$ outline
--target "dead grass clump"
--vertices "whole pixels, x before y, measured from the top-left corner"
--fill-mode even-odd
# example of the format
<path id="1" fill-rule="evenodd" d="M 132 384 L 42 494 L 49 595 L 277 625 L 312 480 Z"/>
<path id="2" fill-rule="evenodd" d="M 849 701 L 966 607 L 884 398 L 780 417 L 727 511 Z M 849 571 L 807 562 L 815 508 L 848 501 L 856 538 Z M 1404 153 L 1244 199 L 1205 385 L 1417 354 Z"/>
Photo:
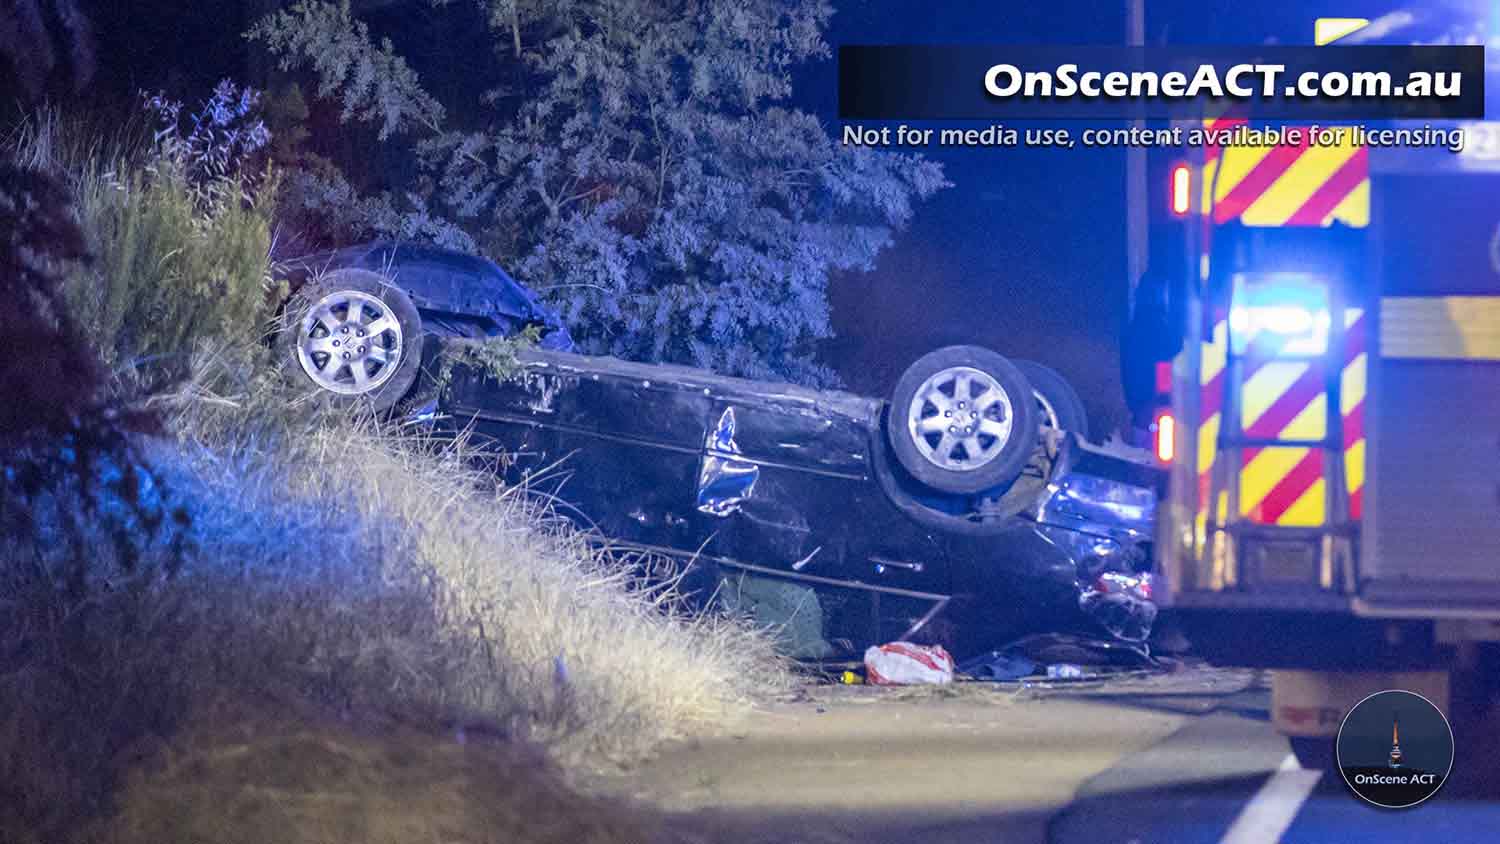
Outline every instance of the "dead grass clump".
<path id="1" fill-rule="evenodd" d="M 579 771 L 638 760 L 668 739 L 719 730 L 788 680 L 766 637 L 735 621 L 678 612 L 670 586 L 641 583 L 634 567 L 598 547 L 520 490 L 504 487 L 475 463 L 468 444 L 406 436 L 293 400 L 257 380 L 246 393 L 223 395 L 196 381 L 173 401 L 176 441 L 155 441 L 144 451 L 161 482 L 191 519 L 142 548 L 129 573 L 101 557 L 78 566 L 68 547 L 39 555 L 35 549 L 0 542 L 0 759 L 0 838 L 22 842 L 54 839 L 80 817 L 109 813 L 120 776 L 165 747 L 185 724 L 216 730 L 213 712 L 236 710 L 310 712 L 355 723 L 378 718 L 433 730 L 480 729 L 540 748 L 566 770 Z M 61 584 L 55 575 L 82 570 L 88 582 Z"/>
<path id="2" fill-rule="evenodd" d="M 689 616 L 677 610 L 671 585 L 642 583 L 638 571 L 570 526 L 522 490 L 501 485 L 465 442 L 394 436 L 373 423 L 342 421 L 275 433 L 276 445 L 235 437 L 202 454 L 240 453 L 275 465 L 265 473 L 286 485 L 274 495 L 282 511 L 326 513 L 335 523 L 361 525 L 363 534 L 377 536 L 387 553 L 382 571 L 418 571 L 463 664 L 447 678 L 427 678 L 439 706 L 502 722 L 508 731 L 547 746 L 562 760 L 594 766 L 636 760 L 666 740 L 721 727 L 787 679 L 766 638 L 739 623 L 711 616 Z M 237 467 L 231 476 L 244 477 L 247 467 Z"/>

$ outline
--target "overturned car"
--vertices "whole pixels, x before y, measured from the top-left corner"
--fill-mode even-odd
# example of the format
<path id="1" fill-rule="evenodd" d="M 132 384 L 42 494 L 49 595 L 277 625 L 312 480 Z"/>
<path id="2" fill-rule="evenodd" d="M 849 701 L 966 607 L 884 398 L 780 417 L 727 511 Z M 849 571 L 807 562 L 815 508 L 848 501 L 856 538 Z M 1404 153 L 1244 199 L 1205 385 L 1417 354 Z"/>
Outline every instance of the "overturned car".
<path id="1" fill-rule="evenodd" d="M 1155 607 L 1098 582 L 1105 573 L 1137 574 L 1149 566 L 1157 470 L 1092 446 L 1075 434 L 1038 425 L 1027 383 L 996 365 L 999 356 L 970 346 L 935 351 L 914 363 L 893 401 L 731 378 L 682 367 L 640 364 L 544 350 L 525 353 L 520 376 L 502 381 L 472 367 L 458 372 L 443 396 L 448 418 L 500 443 L 517 460 L 518 472 L 548 468 L 557 482 L 557 497 L 603 535 L 633 547 L 689 559 L 719 580 L 741 573 L 805 584 L 818 590 L 827 637 L 847 639 L 850 646 L 929 634 L 961 654 L 993 646 L 1025 631 L 1091 628 L 1136 641 L 1148 635 Z"/>
<path id="2" fill-rule="evenodd" d="M 502 379 L 479 366 L 454 365 L 441 394 L 441 418 L 496 443 L 507 455 L 508 472 L 548 492 L 577 521 L 618 545 L 686 560 L 699 591 L 742 598 L 744 580 L 808 586 L 816 596 L 817 645 L 800 648 L 803 656 L 833 656 L 832 640 L 852 649 L 895 638 L 934 637 L 963 655 L 1036 630 L 1080 629 L 1138 642 L 1148 635 L 1155 610 L 1144 590 L 1118 586 L 1148 568 L 1159 472 L 1146 458 L 1089 444 L 1081 401 L 1054 371 L 969 345 L 931 351 L 908 367 L 888 400 L 729 377 L 681 366 L 645 364 L 574 354 L 561 323 L 538 299 L 489 262 L 422 249 L 378 245 L 314 256 L 321 273 L 288 302 L 282 345 L 289 360 L 316 385 L 347 395 L 368 395 L 390 408 L 416 388 L 424 345 L 429 363 L 450 338 L 502 336 L 533 324 L 543 330 L 541 347 L 522 352 L 520 372 Z M 386 341 L 368 364 L 358 360 L 361 340 L 392 324 L 400 330 L 400 349 Z"/>

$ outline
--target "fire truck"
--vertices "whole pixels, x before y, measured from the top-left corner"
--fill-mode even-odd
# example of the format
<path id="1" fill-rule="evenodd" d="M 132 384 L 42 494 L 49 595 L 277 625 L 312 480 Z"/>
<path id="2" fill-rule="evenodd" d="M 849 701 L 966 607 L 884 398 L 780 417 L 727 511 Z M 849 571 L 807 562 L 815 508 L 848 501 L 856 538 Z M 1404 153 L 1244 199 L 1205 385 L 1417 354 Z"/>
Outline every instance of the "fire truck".
<path id="1" fill-rule="evenodd" d="M 1364 695 L 1393 687 L 1419 692 L 1450 713 L 1469 712 L 1493 696 L 1500 629 L 1500 123 L 1432 124 L 1464 133 L 1461 153 L 1439 146 L 1293 145 L 1184 149 L 1153 165 L 1163 219 L 1153 220 L 1153 265 L 1137 295 L 1134 343 L 1151 348 L 1150 419 L 1158 458 L 1170 468 L 1154 549 L 1159 596 L 1198 650 L 1215 663 L 1270 668 L 1273 720 L 1306 767 L 1326 767 L 1343 714 Z M 1226 115 L 1205 122 L 1229 127 L 1240 119 Z"/>

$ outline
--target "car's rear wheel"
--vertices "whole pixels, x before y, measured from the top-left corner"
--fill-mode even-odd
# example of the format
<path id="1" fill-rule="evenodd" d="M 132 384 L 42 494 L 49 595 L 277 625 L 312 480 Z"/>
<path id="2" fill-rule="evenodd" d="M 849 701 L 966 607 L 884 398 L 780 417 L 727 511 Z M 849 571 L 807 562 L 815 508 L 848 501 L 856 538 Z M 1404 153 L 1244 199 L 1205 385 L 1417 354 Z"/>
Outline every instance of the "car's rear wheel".
<path id="1" fill-rule="evenodd" d="M 1040 415 L 1039 425 L 1077 434 L 1087 440 L 1089 434 L 1087 413 L 1082 400 L 1076 391 L 1061 374 L 1042 364 L 1025 360 L 1017 360 L 1013 362 L 1032 386 Z"/>
<path id="2" fill-rule="evenodd" d="M 334 271 L 303 286 L 288 302 L 278 346 L 284 366 L 328 393 L 367 403 L 372 410 L 383 411 L 394 407 L 413 387 L 421 366 L 423 338 L 420 314 L 404 291 L 373 271 L 351 268 Z"/>
<path id="3" fill-rule="evenodd" d="M 1007 486 L 1019 476 L 1035 447 L 1038 413 L 1030 384 L 1018 369 L 1000 354 L 975 346 L 953 346 L 936 350 L 915 361 L 899 379 L 893 394 L 887 431 L 896 459 L 916 480 L 937 491 L 956 494 L 971 494 Z"/>

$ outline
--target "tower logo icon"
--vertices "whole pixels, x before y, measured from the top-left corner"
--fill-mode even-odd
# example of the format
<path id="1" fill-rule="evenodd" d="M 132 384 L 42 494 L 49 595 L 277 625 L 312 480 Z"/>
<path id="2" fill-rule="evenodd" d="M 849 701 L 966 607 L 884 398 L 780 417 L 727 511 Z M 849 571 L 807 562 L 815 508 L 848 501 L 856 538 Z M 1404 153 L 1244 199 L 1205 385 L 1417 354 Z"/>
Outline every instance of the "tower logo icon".
<path id="1" fill-rule="evenodd" d="M 1453 734 L 1444 714 L 1426 698 L 1409 691 L 1389 690 L 1369 696 L 1351 708 L 1341 724 L 1335 747 L 1337 762 L 1346 784 L 1356 795 L 1373 804 L 1388 808 L 1407 808 L 1425 801 L 1438 791 L 1450 773 L 1454 754 Z"/>
<path id="2" fill-rule="evenodd" d="M 1401 766 L 1402 755 L 1399 744 L 1399 712 L 1393 717 L 1392 734 L 1392 744 L 1387 765 L 1392 769 L 1399 769 Z"/>

